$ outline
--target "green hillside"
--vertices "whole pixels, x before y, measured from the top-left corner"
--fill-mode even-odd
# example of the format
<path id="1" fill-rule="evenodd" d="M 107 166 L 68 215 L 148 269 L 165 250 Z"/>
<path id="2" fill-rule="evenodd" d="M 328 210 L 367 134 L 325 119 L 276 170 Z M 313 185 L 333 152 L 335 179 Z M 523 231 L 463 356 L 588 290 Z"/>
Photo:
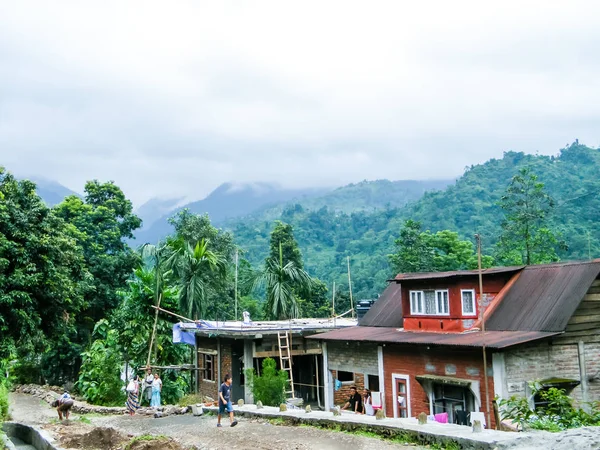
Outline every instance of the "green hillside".
<path id="1" fill-rule="evenodd" d="M 386 256 L 393 251 L 393 244 L 404 221 L 409 218 L 421 221 L 426 229 L 434 231 L 446 229 L 458 232 L 463 238 L 472 239 L 475 233 L 481 233 L 487 251 L 491 254 L 498 237 L 503 214 L 497 204 L 512 176 L 522 167 L 529 167 L 545 185 L 547 191 L 556 201 L 556 207 L 551 220 L 570 248 L 559 256 L 563 259 L 584 259 L 600 255 L 600 150 L 574 144 L 553 156 L 539 156 L 507 151 L 502 159 L 493 159 L 483 164 L 468 168 L 463 176 L 445 190 L 426 193 L 421 199 L 400 208 L 389 207 L 374 211 L 341 212 L 326 205 L 318 209 L 312 209 L 306 203 L 287 206 L 277 218 L 294 226 L 294 231 L 303 253 L 306 268 L 311 274 L 330 284 L 334 279 L 341 289 L 347 289 L 346 257 L 350 255 L 352 263 L 353 289 L 358 299 L 372 297 L 381 291 L 386 279 L 393 275 Z M 239 246 L 246 251 L 246 258 L 254 264 L 261 264 L 268 250 L 269 234 L 273 226 L 273 215 L 250 217 L 228 224 Z M 345 199 L 350 205 L 353 201 L 352 197 Z"/>

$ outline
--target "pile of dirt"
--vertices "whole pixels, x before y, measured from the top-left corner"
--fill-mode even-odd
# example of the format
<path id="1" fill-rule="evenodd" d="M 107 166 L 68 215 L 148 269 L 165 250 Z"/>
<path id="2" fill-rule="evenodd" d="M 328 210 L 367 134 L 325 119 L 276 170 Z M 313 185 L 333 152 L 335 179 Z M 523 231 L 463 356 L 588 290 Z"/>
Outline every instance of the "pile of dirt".
<path id="1" fill-rule="evenodd" d="M 66 448 L 94 450 L 118 450 L 123 448 L 128 439 L 122 434 L 113 428 L 107 427 L 99 427 L 84 433 L 72 433 L 61 436 L 60 441 L 62 446 Z"/>
<path id="2" fill-rule="evenodd" d="M 184 450 L 184 448 L 179 444 L 171 438 L 165 437 L 159 437 L 149 440 L 137 440 L 134 438 L 125 448 L 128 450 Z"/>

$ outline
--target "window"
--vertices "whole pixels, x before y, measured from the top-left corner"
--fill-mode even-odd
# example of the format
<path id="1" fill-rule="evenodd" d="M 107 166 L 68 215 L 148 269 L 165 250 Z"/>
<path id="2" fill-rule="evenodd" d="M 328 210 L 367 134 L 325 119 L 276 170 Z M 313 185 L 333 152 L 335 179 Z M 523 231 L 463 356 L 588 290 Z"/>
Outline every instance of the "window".
<path id="1" fill-rule="evenodd" d="M 462 314 L 466 316 L 476 316 L 476 310 L 475 299 L 476 299 L 474 290 L 461 290 L 462 310 Z"/>
<path id="2" fill-rule="evenodd" d="M 338 371 L 337 374 L 337 379 L 341 382 L 354 382 L 354 374 L 351 372 L 342 371 Z"/>
<path id="3" fill-rule="evenodd" d="M 202 366 L 200 371 L 204 380 L 211 381 L 215 381 L 214 364 L 214 356 L 209 354 L 201 354 L 202 362 Z"/>
<path id="4" fill-rule="evenodd" d="M 410 304 L 411 314 L 418 315 L 449 315 L 449 299 L 448 290 L 428 290 L 424 291 L 410 291 Z"/>

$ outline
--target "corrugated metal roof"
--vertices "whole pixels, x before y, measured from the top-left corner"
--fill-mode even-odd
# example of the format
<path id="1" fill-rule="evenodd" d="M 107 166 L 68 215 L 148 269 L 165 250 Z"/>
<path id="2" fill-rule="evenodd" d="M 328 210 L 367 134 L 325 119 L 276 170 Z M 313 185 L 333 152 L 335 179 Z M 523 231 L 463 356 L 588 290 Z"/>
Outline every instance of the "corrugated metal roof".
<path id="1" fill-rule="evenodd" d="M 411 273 L 400 273 L 392 280 L 387 281 L 403 281 L 414 280 L 437 279 L 471 276 L 478 276 L 478 270 L 461 270 L 459 271 L 435 272 Z M 481 274 L 486 275 L 504 273 L 517 272 L 526 266 L 511 266 L 509 267 L 499 267 L 483 269 Z"/>
<path id="2" fill-rule="evenodd" d="M 403 324 L 403 320 L 401 294 L 401 285 L 397 283 L 391 283 L 383 292 L 382 294 L 365 315 L 358 323 L 361 326 L 386 327 L 402 328 Z"/>
<path id="3" fill-rule="evenodd" d="M 502 300 L 486 320 L 486 329 L 503 331 L 508 330 L 536 331 L 555 332 L 564 331 L 570 318 L 577 308 L 592 283 L 600 273 L 600 260 L 586 262 L 568 263 L 530 266 L 525 267 L 519 277 L 505 295 Z"/>
<path id="4" fill-rule="evenodd" d="M 359 326 L 327 332 L 312 336 L 308 338 L 330 341 L 362 341 L 382 343 L 411 344 L 470 347 L 482 347 L 484 338 L 486 347 L 500 349 L 532 341 L 550 337 L 561 333 L 551 332 L 500 331 L 486 331 L 485 336 L 480 332 L 449 333 L 427 332 L 415 332 L 401 330 L 394 328 L 370 327 Z"/>

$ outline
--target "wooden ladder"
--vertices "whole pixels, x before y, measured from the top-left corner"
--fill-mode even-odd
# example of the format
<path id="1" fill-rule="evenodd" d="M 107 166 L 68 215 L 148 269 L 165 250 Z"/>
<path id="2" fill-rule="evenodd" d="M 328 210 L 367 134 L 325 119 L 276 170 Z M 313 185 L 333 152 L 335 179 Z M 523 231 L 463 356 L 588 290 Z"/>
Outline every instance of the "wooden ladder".
<path id="1" fill-rule="evenodd" d="M 293 377 L 292 368 L 291 345 L 291 333 L 286 332 L 284 333 L 278 332 L 278 341 L 280 360 L 280 364 L 281 370 L 287 371 L 289 376 L 290 389 L 285 391 L 286 395 L 291 395 L 291 399 L 295 398 Z"/>

